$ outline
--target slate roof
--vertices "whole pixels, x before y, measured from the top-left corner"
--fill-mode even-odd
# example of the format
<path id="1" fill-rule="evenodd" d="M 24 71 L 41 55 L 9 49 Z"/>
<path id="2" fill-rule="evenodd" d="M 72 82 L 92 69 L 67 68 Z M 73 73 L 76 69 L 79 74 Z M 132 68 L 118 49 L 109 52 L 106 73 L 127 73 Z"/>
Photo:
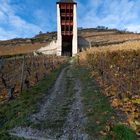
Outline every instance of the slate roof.
<path id="1" fill-rule="evenodd" d="M 60 0 L 56 3 L 75 3 L 75 1 L 73 0 Z"/>

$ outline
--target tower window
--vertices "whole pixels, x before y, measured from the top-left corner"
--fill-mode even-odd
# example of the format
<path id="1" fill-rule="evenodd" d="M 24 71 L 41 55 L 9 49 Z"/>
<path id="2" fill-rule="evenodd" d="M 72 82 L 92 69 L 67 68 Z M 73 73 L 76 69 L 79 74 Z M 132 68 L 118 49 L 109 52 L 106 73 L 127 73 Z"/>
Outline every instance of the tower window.
<path id="1" fill-rule="evenodd" d="M 62 26 L 62 31 L 65 31 L 65 26 Z"/>
<path id="2" fill-rule="evenodd" d="M 61 17 L 61 20 L 65 20 L 65 17 Z"/>
<path id="3" fill-rule="evenodd" d="M 73 13 L 73 9 L 70 9 L 70 13 Z"/>
<path id="4" fill-rule="evenodd" d="M 70 27 L 70 31 L 73 31 L 73 27 L 71 25 Z"/>
<path id="5" fill-rule="evenodd" d="M 65 9 L 60 9 L 61 14 L 62 13 L 65 13 Z"/>
<path id="6" fill-rule="evenodd" d="M 69 26 L 66 26 L 66 31 L 69 31 Z"/>
<path id="7" fill-rule="evenodd" d="M 70 17 L 70 20 L 73 20 L 73 17 Z"/>
<path id="8" fill-rule="evenodd" d="M 67 20 L 71 20 L 72 22 L 73 18 L 71 15 L 70 17 L 68 16 L 64 17 L 63 15 L 61 18 L 62 21 Z"/>

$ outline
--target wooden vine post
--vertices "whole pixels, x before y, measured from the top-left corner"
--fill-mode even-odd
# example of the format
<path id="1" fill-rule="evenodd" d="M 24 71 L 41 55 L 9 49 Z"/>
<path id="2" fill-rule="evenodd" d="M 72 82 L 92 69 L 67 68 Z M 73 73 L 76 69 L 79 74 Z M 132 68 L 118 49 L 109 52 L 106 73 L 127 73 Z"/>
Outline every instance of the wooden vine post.
<path id="1" fill-rule="evenodd" d="M 23 88 L 23 86 L 24 82 L 23 84 L 24 78 L 24 72 L 25 60 L 25 55 L 23 58 L 21 73 L 21 79 L 20 92 L 22 92 Z"/>

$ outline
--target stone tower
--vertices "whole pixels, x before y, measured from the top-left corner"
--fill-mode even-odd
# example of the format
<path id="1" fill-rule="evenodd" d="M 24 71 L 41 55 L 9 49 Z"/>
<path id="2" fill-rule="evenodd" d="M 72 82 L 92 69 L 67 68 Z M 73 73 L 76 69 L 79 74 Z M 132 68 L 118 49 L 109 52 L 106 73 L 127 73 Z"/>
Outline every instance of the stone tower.
<path id="1" fill-rule="evenodd" d="M 57 46 L 58 44 L 57 51 L 57 55 L 60 56 L 65 56 L 63 55 L 71 56 L 75 56 L 77 53 L 77 12 L 76 14 L 77 7 L 77 3 L 72 0 L 59 0 L 57 3 Z"/>

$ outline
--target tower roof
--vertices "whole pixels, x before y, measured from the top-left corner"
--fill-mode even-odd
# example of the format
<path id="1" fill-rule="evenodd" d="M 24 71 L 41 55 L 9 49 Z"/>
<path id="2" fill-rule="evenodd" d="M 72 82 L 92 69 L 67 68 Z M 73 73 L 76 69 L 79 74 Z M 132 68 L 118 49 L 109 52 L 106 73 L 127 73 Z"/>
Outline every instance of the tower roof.
<path id="1" fill-rule="evenodd" d="M 77 3 L 73 0 L 60 0 L 56 3 Z"/>

